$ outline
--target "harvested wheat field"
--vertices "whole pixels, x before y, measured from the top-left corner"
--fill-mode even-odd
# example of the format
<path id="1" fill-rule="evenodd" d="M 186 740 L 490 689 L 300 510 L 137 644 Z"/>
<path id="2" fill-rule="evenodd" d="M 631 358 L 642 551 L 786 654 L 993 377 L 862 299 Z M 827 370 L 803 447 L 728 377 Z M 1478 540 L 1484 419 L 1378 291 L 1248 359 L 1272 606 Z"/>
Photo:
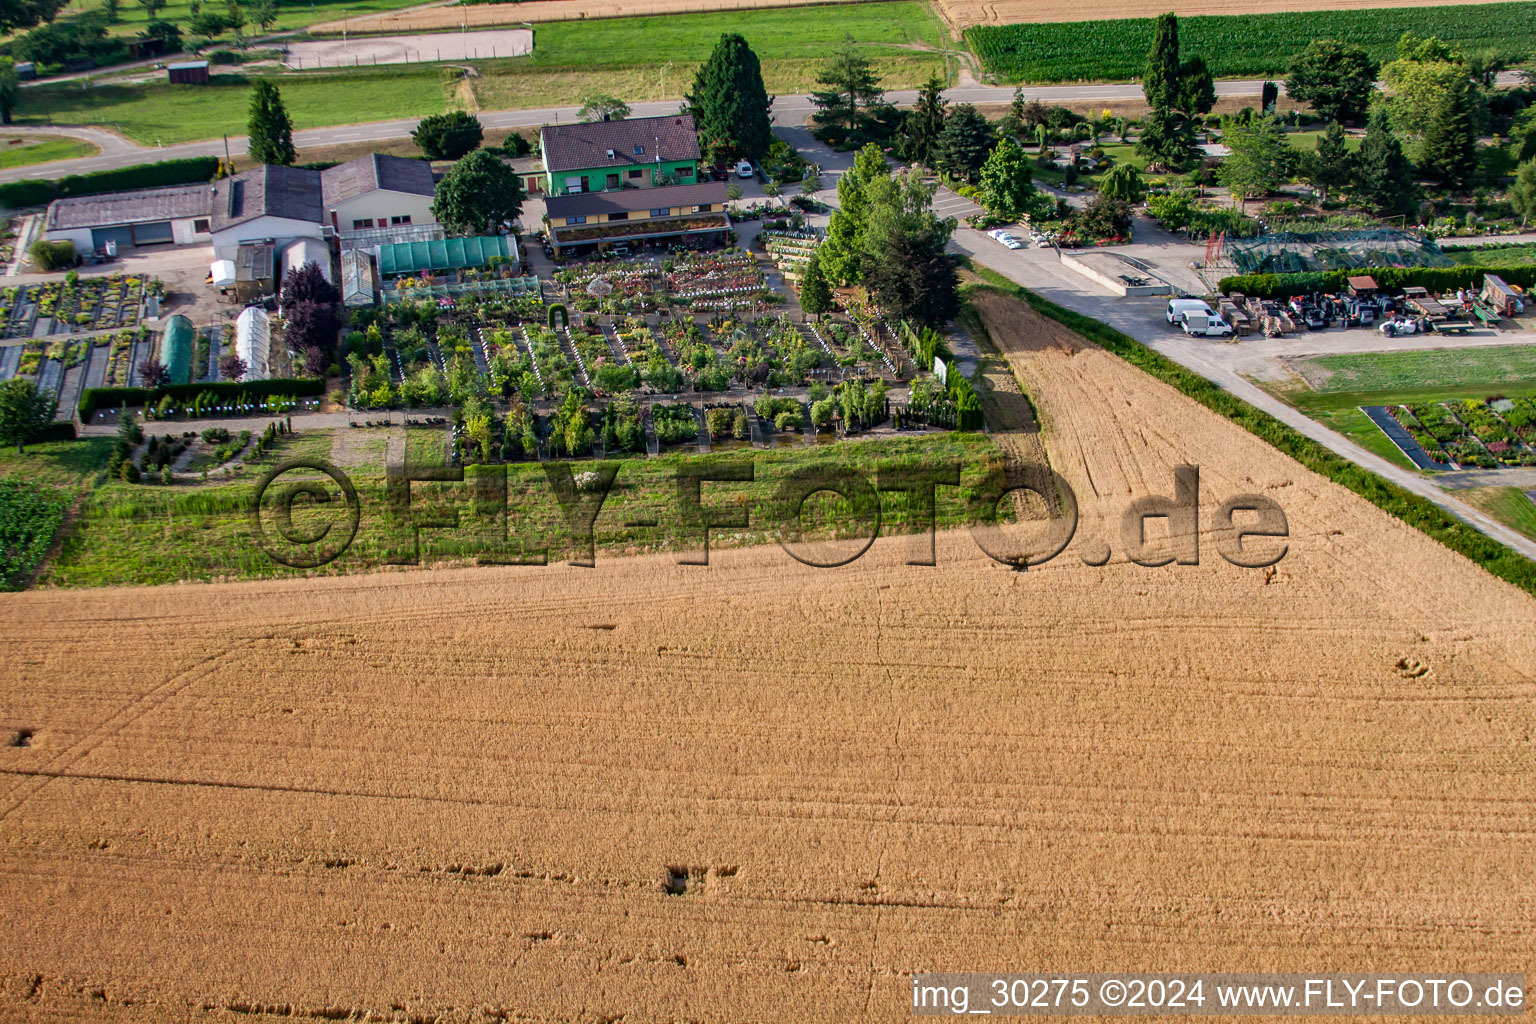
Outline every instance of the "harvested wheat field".
<path id="1" fill-rule="evenodd" d="M 978 25 L 1002 25 L 1020 23 L 1048 23 L 1130 18 L 1151 18 L 1171 10 L 1180 16 L 1332 11 L 1401 7 L 1454 6 L 1483 2 L 1488 0 L 1332 0 L 1326 3 L 1319 0 L 1254 0 L 1248 3 L 1237 0 L 1091 0 L 1087 3 L 1074 3 L 1069 0 L 935 0 L 935 6 L 952 26 L 959 30 Z"/>
<path id="2" fill-rule="evenodd" d="M 6 595 L 0 620 L 0 721 L 15 738 L 0 750 L 0 1020 L 259 1021 L 275 1015 L 381 1021 L 798 1022 L 907 1019 L 913 970 L 1525 970 L 1530 961 L 1536 861 L 1536 653 L 1531 600 L 1129 366 L 1001 298 L 981 296 L 984 315 L 1039 409 L 1052 462 L 1079 493 L 1084 525 L 1064 556 L 1025 573 L 991 563 L 963 533 L 940 536 L 937 568 L 904 566 L 905 540 L 882 541 L 849 568 L 811 570 L 772 547 L 715 552 L 707 569 L 660 555 L 567 567 L 402 572 L 308 581 Z M 1080 558 L 1133 497 L 1171 492 L 1173 465 L 1200 464 L 1203 514 L 1240 491 L 1271 495 L 1290 517 L 1289 552 L 1273 571 L 1234 569 L 1206 548 L 1200 566 L 1141 567 L 1119 557 L 1096 569 Z"/>

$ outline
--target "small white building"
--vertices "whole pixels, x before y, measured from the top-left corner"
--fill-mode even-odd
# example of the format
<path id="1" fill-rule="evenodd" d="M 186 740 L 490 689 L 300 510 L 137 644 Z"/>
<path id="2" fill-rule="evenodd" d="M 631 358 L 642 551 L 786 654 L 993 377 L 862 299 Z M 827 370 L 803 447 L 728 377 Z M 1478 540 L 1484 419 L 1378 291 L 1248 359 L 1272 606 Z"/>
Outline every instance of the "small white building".
<path id="1" fill-rule="evenodd" d="M 318 266 L 326 281 L 335 284 L 336 276 L 332 268 L 332 258 L 328 244 L 313 239 L 301 238 L 290 243 L 282 250 L 279 282 L 286 280 L 290 273 L 301 268 L 307 263 L 313 262 Z"/>
<path id="2" fill-rule="evenodd" d="M 371 154 L 321 171 L 322 199 L 327 223 L 338 233 L 428 225 L 437 223 L 431 209 L 436 183 L 428 161 L 378 154 Z"/>
<path id="3" fill-rule="evenodd" d="M 274 165 L 262 165 L 215 183 L 211 213 L 212 239 L 217 258 L 232 258 L 243 242 L 271 239 L 280 247 L 299 238 L 322 240 L 326 235 L 322 222 L 320 171 Z"/>
<path id="4" fill-rule="evenodd" d="M 45 222 L 46 236 L 53 241 L 71 241 L 80 253 L 105 251 L 109 242 L 115 243 L 118 250 L 155 244 L 206 244 L 211 238 L 210 185 L 202 184 L 57 199 L 48 206 Z"/>
<path id="5" fill-rule="evenodd" d="M 270 318 L 263 309 L 253 306 L 245 309 L 236 320 L 235 343 L 235 353 L 248 365 L 244 380 L 263 380 L 269 378 L 269 348 Z"/>

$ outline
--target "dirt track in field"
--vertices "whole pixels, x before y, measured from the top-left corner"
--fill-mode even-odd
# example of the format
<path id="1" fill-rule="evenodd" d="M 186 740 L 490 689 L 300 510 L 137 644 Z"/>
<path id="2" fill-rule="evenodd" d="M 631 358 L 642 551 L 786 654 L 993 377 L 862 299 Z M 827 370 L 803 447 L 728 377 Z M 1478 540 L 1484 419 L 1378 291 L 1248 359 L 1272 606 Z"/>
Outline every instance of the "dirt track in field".
<path id="1" fill-rule="evenodd" d="M 416 572 L 294 582 L 6 595 L 0 605 L 0 723 L 28 744 L 0 750 L 0 1019 L 264 1021 L 279 1013 L 388 1021 L 905 1021 L 912 970 L 1527 970 L 1531 954 L 1536 643 L 1532 601 L 1134 369 L 1000 298 L 982 310 L 1037 406 L 1051 460 L 1079 494 L 1084 524 L 1066 555 L 1024 574 L 990 563 L 963 534 L 940 537 L 938 568 L 904 567 L 905 541 L 883 541 L 845 570 L 809 570 L 774 548 L 718 551 L 710 568 L 677 566 L 669 555 L 567 567 Z M 1119 557 L 1095 570 L 1077 557 L 1134 496 L 1170 493 L 1174 464 L 1200 464 L 1203 515 L 1239 491 L 1272 495 L 1290 516 L 1290 551 L 1274 572 L 1231 568 L 1205 546 L 1200 566 L 1141 568 Z"/>

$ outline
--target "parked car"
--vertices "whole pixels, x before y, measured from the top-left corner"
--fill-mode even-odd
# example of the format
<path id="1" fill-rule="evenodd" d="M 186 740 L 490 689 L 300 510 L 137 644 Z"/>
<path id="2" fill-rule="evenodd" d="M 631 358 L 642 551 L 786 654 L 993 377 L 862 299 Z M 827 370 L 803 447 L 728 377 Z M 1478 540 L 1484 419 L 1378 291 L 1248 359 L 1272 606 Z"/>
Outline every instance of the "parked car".
<path id="1" fill-rule="evenodd" d="M 750 179 L 754 177 L 755 173 L 752 163 L 748 160 L 744 159 L 736 165 L 735 170 L 737 177 L 741 179 Z"/>
<path id="2" fill-rule="evenodd" d="M 999 228 L 987 231 L 987 235 L 1011 250 L 1026 248 L 1028 243 L 1014 235 L 1005 229 Z"/>

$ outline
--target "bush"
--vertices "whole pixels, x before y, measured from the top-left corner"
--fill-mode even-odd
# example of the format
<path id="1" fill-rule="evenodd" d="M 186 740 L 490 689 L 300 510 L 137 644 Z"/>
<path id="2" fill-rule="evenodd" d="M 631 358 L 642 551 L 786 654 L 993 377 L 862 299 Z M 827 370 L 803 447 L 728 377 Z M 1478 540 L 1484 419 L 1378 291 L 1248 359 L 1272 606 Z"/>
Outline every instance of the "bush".
<path id="1" fill-rule="evenodd" d="M 212 181 L 218 170 L 219 158 L 210 156 L 172 160 L 80 175 L 71 175 L 56 179 L 32 179 L 0 184 L 0 204 L 16 208 L 45 205 L 54 199 L 67 196 L 82 196 L 137 189 L 189 184 Z"/>
<path id="2" fill-rule="evenodd" d="M 29 254 L 33 263 L 42 271 L 56 271 L 75 266 L 78 257 L 74 243 L 69 241 L 50 241 L 40 240 L 30 245 Z"/>

